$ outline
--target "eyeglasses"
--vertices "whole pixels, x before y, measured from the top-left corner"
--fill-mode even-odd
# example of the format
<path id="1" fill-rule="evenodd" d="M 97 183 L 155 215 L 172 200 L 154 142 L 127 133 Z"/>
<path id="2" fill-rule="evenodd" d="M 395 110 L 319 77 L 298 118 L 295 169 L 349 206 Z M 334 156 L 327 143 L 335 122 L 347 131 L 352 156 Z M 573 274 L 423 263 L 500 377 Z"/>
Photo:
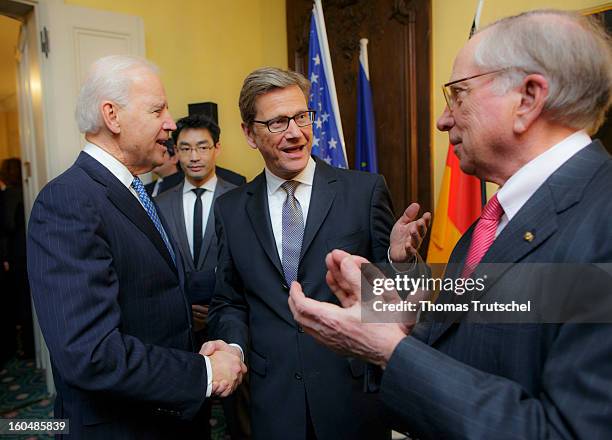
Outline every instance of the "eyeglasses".
<path id="1" fill-rule="evenodd" d="M 471 76 L 453 81 L 447 83 L 442 86 L 442 90 L 449 110 L 452 110 L 458 102 L 461 102 L 462 96 L 470 91 L 471 89 L 467 87 L 458 86 L 458 84 L 477 78 L 488 75 L 497 74 L 508 69 L 497 69 L 499 70 L 492 71 Z"/>
<path id="2" fill-rule="evenodd" d="M 216 145 L 205 145 L 207 146 L 188 147 L 184 146 L 180 146 L 176 148 L 180 154 L 184 155 L 188 155 L 193 151 L 200 155 L 204 154 L 216 147 L 214 146 Z"/>
<path id="3" fill-rule="evenodd" d="M 291 120 L 294 120 L 298 127 L 302 127 L 309 126 L 313 124 L 316 111 L 312 110 L 307 110 L 309 111 L 301 112 L 291 117 L 283 116 L 271 119 L 266 121 L 261 121 L 255 120 L 252 122 L 256 123 L 266 125 L 268 129 L 271 133 L 278 133 L 286 131 L 288 128 Z"/>

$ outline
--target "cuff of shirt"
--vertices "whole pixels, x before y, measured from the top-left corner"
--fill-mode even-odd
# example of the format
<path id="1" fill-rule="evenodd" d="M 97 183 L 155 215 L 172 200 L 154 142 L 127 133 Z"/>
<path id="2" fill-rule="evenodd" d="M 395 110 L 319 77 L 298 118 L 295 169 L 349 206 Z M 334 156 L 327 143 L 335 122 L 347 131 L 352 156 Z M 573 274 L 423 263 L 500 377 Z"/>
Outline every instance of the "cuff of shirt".
<path id="1" fill-rule="evenodd" d="M 244 364 L 245 359 L 244 354 L 244 352 L 241 346 L 235 343 L 230 343 L 229 346 L 231 346 L 235 347 L 239 349 L 241 354 L 241 360 Z"/>
<path id="2" fill-rule="evenodd" d="M 387 255 L 388 261 L 393 270 L 397 273 L 405 273 L 410 272 L 416 267 L 418 259 L 414 255 L 411 260 L 411 261 L 404 263 L 400 263 L 403 264 L 411 264 L 410 268 L 406 270 L 399 270 L 391 259 L 390 256 L 390 246 L 387 251 Z"/>
<path id="3" fill-rule="evenodd" d="M 212 382 L 213 384 L 212 369 L 211 362 L 208 356 L 204 356 L 206 366 L 207 376 L 207 381 L 206 398 L 210 397 L 212 393 Z"/>

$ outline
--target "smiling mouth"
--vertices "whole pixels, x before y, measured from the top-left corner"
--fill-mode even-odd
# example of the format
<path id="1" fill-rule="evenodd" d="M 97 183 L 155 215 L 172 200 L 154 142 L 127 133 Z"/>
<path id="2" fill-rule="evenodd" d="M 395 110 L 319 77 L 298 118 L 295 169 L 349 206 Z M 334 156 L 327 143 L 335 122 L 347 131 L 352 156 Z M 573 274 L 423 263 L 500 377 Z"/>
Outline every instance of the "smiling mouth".
<path id="1" fill-rule="evenodd" d="M 294 146 L 296 147 L 291 147 L 285 148 L 281 150 L 284 153 L 288 153 L 288 154 L 300 152 L 304 149 L 304 146 Z"/>

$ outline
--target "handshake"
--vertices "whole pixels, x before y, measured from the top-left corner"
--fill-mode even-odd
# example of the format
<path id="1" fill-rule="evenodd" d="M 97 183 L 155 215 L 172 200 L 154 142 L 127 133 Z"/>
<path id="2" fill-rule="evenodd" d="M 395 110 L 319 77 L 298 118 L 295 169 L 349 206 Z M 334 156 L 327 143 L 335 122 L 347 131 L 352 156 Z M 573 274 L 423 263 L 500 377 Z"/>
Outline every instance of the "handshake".
<path id="1" fill-rule="evenodd" d="M 241 351 L 238 347 L 229 345 L 225 342 L 220 340 L 204 342 L 198 354 L 209 357 L 211 365 L 213 382 L 212 385 L 212 395 L 216 395 L 222 397 L 226 397 L 235 391 L 242 381 L 244 375 L 247 371 L 247 367 L 242 360 L 242 355 Z"/>

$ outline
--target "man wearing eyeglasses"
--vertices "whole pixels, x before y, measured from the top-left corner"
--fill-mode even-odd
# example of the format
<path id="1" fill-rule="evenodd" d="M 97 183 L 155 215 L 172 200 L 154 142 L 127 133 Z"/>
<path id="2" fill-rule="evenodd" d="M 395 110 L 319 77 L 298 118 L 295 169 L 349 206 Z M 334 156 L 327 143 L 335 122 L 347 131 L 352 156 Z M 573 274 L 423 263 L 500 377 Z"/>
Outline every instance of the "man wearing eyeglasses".
<path id="1" fill-rule="evenodd" d="M 212 208 L 216 198 L 237 186 L 216 175 L 216 160 L 221 151 L 220 128 L 213 120 L 204 115 L 194 114 L 178 120 L 172 137 L 180 166 L 184 173 L 184 179 L 177 185 L 159 195 L 156 200 L 162 215 L 167 222 L 171 234 L 178 243 L 186 275 L 185 290 L 191 304 L 193 327 L 198 343 L 202 344 L 207 339 L 207 325 L 209 304 L 214 291 L 215 281 L 215 269 L 217 262 L 217 241 L 214 229 L 214 213 Z M 208 422 L 212 406 L 207 402 L 205 406 L 205 417 L 206 423 L 202 424 L 202 438 L 210 438 L 210 426 Z"/>
<path id="2" fill-rule="evenodd" d="M 249 74 L 245 80 L 239 98 L 243 132 L 250 147 L 259 151 L 265 162 L 265 170 L 251 182 L 219 198 L 215 213 L 219 250 L 216 288 L 210 311 L 210 326 L 215 338 L 233 344 L 230 349 L 243 354 L 251 371 L 251 425 L 254 439 L 381 439 L 391 437 L 381 416 L 377 394 L 364 392 L 364 372 L 369 371 L 364 362 L 338 355 L 317 343 L 293 319 L 287 301 L 291 282 L 299 279 L 307 293 L 328 302 L 333 296 L 325 283 L 325 257 L 330 250 L 338 248 L 378 261 L 386 260 L 393 220 L 389 193 L 382 176 L 333 168 L 321 160 L 311 157 L 313 112 L 307 105 L 310 84 L 301 74 L 274 68 L 261 68 Z"/>
<path id="3" fill-rule="evenodd" d="M 523 299 L 525 291 L 538 307 L 535 315 L 515 315 L 508 320 L 477 320 L 469 307 L 446 321 L 426 316 L 409 334 L 398 324 L 372 324 L 368 327 L 359 321 L 360 268 L 363 259 L 336 252 L 328 261 L 328 281 L 347 308 L 324 304 L 305 297 L 296 283 L 291 289 L 290 305 L 296 319 L 323 344 L 358 355 L 384 367 L 380 396 L 397 425 L 422 439 L 612 439 L 612 337 L 609 270 L 612 259 L 612 197 L 612 159 L 600 142 L 589 137 L 601 124 L 612 101 L 612 44 L 601 25 L 575 13 L 546 10 L 505 18 L 477 33 L 456 56 L 450 81 L 444 88 L 447 106 L 438 120 L 437 129 L 448 132 L 463 171 L 501 186 L 487 204 L 479 220 L 462 236 L 451 255 L 447 278 L 486 278 L 484 291 L 473 298 L 489 305 Z M 437 306 L 463 305 L 461 299 L 450 292 Z M 572 320 L 556 318 L 560 306 Z M 532 270 L 538 277 L 520 276 Z M 593 292 L 603 301 L 590 301 Z"/>

